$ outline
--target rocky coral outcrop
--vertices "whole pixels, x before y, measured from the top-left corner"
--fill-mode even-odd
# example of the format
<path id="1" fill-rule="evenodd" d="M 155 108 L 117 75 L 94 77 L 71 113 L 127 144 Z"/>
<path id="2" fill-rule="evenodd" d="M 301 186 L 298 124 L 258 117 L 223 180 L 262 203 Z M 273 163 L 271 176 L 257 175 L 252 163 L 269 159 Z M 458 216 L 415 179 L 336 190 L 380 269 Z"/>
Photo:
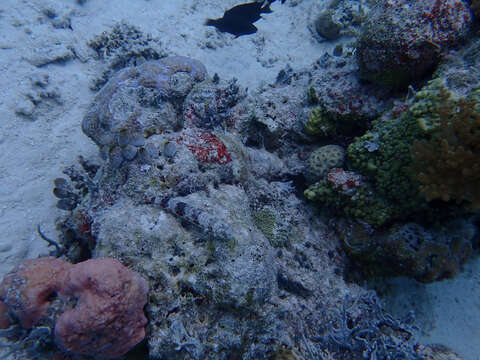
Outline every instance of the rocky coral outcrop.
<path id="1" fill-rule="evenodd" d="M 83 132 L 100 146 L 103 153 L 118 167 L 124 160 L 131 160 L 138 154 L 138 149 L 144 146 L 147 137 L 158 132 L 170 131 L 179 127 L 177 121 L 178 99 L 182 100 L 192 88 L 195 83 L 204 80 L 206 71 L 203 65 L 197 61 L 177 56 L 145 63 L 136 68 L 126 68 L 117 73 L 99 93 L 84 118 L 82 125 Z"/>
<path id="2" fill-rule="evenodd" d="M 325 178 L 310 186 L 304 193 L 307 198 L 329 206 L 337 212 L 357 220 L 347 226 L 339 221 L 340 233 L 348 253 L 370 272 L 407 275 L 421 281 L 428 282 L 454 276 L 472 253 L 477 226 L 471 216 L 478 213 L 478 190 L 480 186 L 478 175 L 479 153 L 476 139 L 478 135 L 478 73 L 469 69 L 477 64 L 478 40 L 473 40 L 471 44 L 460 52 L 450 55 L 446 61 L 440 65 L 433 79 L 406 101 L 396 103 L 391 110 L 375 121 L 371 129 L 355 139 L 348 147 L 345 169 L 336 169 Z M 339 180 L 345 180 L 345 186 L 339 186 Z"/>
<path id="3" fill-rule="evenodd" d="M 381 1 L 372 9 L 364 25 L 363 31 L 358 41 L 356 54 L 362 76 L 367 79 L 376 83 L 395 88 L 404 88 L 432 72 L 441 59 L 441 55 L 454 46 L 466 35 L 472 20 L 470 11 L 465 2 L 458 0 L 441 1 L 437 0 L 421 0 L 415 1 L 397 0 Z"/>
<path id="4" fill-rule="evenodd" d="M 143 65 L 122 70 L 101 91 L 84 120 L 84 131 L 103 149 L 113 147 L 122 150 L 128 144 L 136 147 L 136 155 L 115 161 L 111 154 L 98 170 L 71 214 L 59 225 L 71 248 L 77 238 L 93 257 L 114 257 L 148 277 L 152 289 L 147 310 L 151 323 L 147 341 L 150 358 L 185 359 L 275 358 L 287 354 L 321 357 L 325 349 L 342 352 L 348 344 L 350 355 L 375 352 L 385 353 L 402 331 L 409 332 L 408 326 L 400 325 L 388 336 L 379 325 L 384 322 L 375 296 L 344 282 L 341 276 L 343 265 L 340 244 L 311 207 L 297 197 L 294 182 L 304 167 L 301 158 L 310 146 L 301 142 L 309 139 L 304 133 L 306 87 L 286 88 L 282 82 L 249 98 L 234 82 L 206 77 L 197 80 L 189 67 L 173 75 L 182 77 L 183 81 L 170 81 L 168 92 L 155 81 L 140 82 L 152 68 L 170 67 L 161 60 L 148 69 Z M 343 324 L 348 320 L 362 329 L 372 329 L 372 337 L 382 339 L 381 350 L 375 350 Z M 408 341 L 390 351 L 400 354 L 414 354 L 413 344 Z M 139 115 L 136 122 L 123 122 L 126 108 L 132 114 L 134 107 Z M 132 106 L 114 108 L 111 113 L 106 113 L 105 105 L 126 103 Z M 167 116 L 162 112 L 167 102 L 174 108 Z M 148 93 L 150 101 L 138 101 L 140 94 Z M 67 250 L 67 256 L 76 257 L 80 252 Z M 198 64 L 182 57 L 181 64 Z M 71 176 L 72 181 L 84 183 L 79 176 Z M 100 126 L 103 116 L 111 126 Z M 141 139 L 139 143 L 122 140 L 130 138 Z M 299 328 L 303 332 L 305 340 L 299 341 Z M 156 126 L 154 122 L 165 122 L 165 126 Z M 83 241 L 90 237 L 95 241 Z"/>

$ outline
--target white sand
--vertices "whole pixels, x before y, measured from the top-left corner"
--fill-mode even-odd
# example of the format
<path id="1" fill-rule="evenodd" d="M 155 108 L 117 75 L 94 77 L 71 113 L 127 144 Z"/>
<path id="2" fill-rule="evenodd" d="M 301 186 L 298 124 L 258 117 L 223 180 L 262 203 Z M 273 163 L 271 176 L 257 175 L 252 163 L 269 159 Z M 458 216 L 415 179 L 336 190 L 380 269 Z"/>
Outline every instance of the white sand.
<path id="1" fill-rule="evenodd" d="M 387 310 L 400 316 L 406 315 L 409 311 L 414 310 L 416 317 L 415 324 L 418 328 L 418 339 L 425 344 L 443 344 L 454 350 L 468 360 L 480 360 L 480 260 L 477 258 L 467 263 L 463 272 L 457 275 L 454 279 L 423 285 L 413 280 L 402 278 L 392 279 L 387 281 L 389 288 L 386 303 Z"/>
<path id="2" fill-rule="evenodd" d="M 326 51 L 331 52 L 332 44 L 315 42 L 307 28 L 308 19 L 324 2 L 312 0 L 305 0 L 293 8 L 278 1 L 272 5 L 274 12 L 255 24 L 259 29 L 258 34 L 233 39 L 232 35 L 219 33 L 213 28 L 202 26 L 206 17 L 220 17 L 224 10 L 242 1 L 232 0 L 90 0 L 81 6 L 73 0 L 32 0 L 1 0 L 0 5 L 0 67 L 1 71 L 0 98 L 0 276 L 23 259 L 46 253 L 46 244 L 37 236 L 36 227 L 38 223 L 50 238 L 58 238 L 53 221 L 62 211 L 55 207 L 56 200 L 52 193 L 53 179 L 62 175 L 61 169 L 76 162 L 78 154 L 90 158 L 97 156 L 97 147 L 81 132 L 80 124 L 86 108 L 95 95 L 88 87 L 91 78 L 99 75 L 94 59 L 87 58 L 85 63 L 74 57 L 61 64 L 55 63 L 38 68 L 34 64 L 46 53 L 69 54 L 69 48 L 75 48 L 80 54 L 87 41 L 123 19 L 145 32 L 161 39 L 164 48 L 170 52 L 195 58 L 203 62 L 212 76 L 216 72 L 223 78 L 237 77 L 242 85 L 254 90 L 262 81 L 271 82 L 287 63 L 296 68 L 309 65 Z M 430 342 L 442 342 L 463 353 L 467 360 L 477 359 L 472 354 L 480 354 L 478 276 L 469 278 L 462 275 L 456 280 L 423 287 L 424 292 L 438 293 L 438 298 L 429 297 L 429 306 L 435 327 L 426 339 Z M 55 29 L 43 10 L 50 6 L 61 17 L 71 12 L 71 29 Z M 59 101 L 43 100 L 34 108 L 26 96 L 36 97 L 43 90 L 60 95 Z M 473 314 L 452 326 L 453 321 L 442 322 L 445 314 Z M 49 76 L 45 89 L 32 85 L 31 77 Z M 15 113 L 22 109 L 27 113 L 33 110 L 34 120 Z M 459 301 L 450 300 L 454 292 Z M 480 266 L 470 268 L 477 274 Z M 466 289 L 470 298 L 465 300 Z"/>

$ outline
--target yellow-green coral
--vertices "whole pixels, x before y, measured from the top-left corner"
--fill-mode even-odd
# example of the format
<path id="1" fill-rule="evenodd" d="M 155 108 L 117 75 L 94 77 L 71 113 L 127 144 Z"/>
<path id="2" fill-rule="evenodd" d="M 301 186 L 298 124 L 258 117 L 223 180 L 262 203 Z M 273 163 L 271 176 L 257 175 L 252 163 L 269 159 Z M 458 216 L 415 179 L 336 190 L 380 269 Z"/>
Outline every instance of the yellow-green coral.
<path id="1" fill-rule="evenodd" d="M 389 213 L 394 217 L 403 217 L 415 212 L 425 210 L 420 207 L 424 202 L 411 180 L 409 168 L 411 164 L 410 148 L 413 141 L 421 137 L 423 133 L 420 129 L 414 116 L 409 113 L 399 119 L 389 118 L 385 121 L 379 120 L 374 122 L 373 129 L 355 140 L 348 148 L 348 160 L 353 170 L 367 177 L 374 187 L 374 195 L 390 208 Z"/>
<path id="2" fill-rule="evenodd" d="M 415 95 L 415 102 L 409 107 L 409 112 L 416 120 L 420 128 L 426 133 L 427 133 L 435 129 L 440 123 L 440 118 L 438 109 L 443 106 L 444 96 L 446 90 L 441 78 L 436 78 L 438 79 L 431 80 L 426 87 L 419 91 Z"/>
<path id="3" fill-rule="evenodd" d="M 372 130 L 354 141 L 348 148 L 348 160 L 354 170 L 367 177 L 374 187 L 374 196 L 389 209 L 391 220 L 406 218 L 415 214 L 433 220 L 438 218 L 437 207 L 428 202 L 433 199 L 454 200 L 460 205 L 456 210 L 480 207 L 480 108 L 474 109 L 480 105 L 480 90 L 471 91 L 468 98 L 456 98 L 446 89 L 441 77 L 432 81 L 415 95 L 415 99 L 408 109 L 397 118 L 391 116 L 375 122 Z"/>
<path id="4" fill-rule="evenodd" d="M 391 218 L 391 208 L 380 198 L 375 196 L 369 187 L 365 186 L 361 186 L 355 189 L 352 193 L 343 191 L 341 188 L 335 188 L 332 183 L 326 180 L 321 180 L 309 187 L 304 193 L 305 197 L 310 200 L 315 200 L 347 215 L 360 219 L 373 226 L 377 227 L 382 225 Z"/>
<path id="5" fill-rule="evenodd" d="M 276 218 L 272 211 L 267 208 L 263 208 L 262 210 L 256 211 L 252 213 L 253 219 L 256 226 L 265 236 L 268 240 L 272 243 L 275 237 L 275 228 Z"/>
<path id="6" fill-rule="evenodd" d="M 457 104 L 463 101 L 453 97 L 445 87 L 443 78 L 439 77 L 429 82 L 421 91 L 416 93 L 415 98 L 407 110 L 403 112 L 396 117 L 392 114 L 374 122 L 373 129 L 354 141 L 348 148 L 348 159 L 354 170 L 365 176 L 372 182 L 375 189 L 375 195 L 383 200 L 391 208 L 392 219 L 407 218 L 415 213 L 433 220 L 437 218 L 436 209 L 426 202 L 426 197 L 420 192 L 425 193 L 434 189 L 421 189 L 422 181 L 416 176 L 431 164 L 424 161 L 422 165 L 412 166 L 415 162 L 411 144 L 424 144 L 434 138 L 438 138 L 439 130 L 443 122 L 442 118 L 451 113 L 458 108 Z M 439 183 L 445 182 L 446 187 L 452 180 L 438 172 L 434 179 Z M 439 141 L 432 145 L 432 161 L 436 161 L 437 151 L 443 150 L 434 148 L 440 146 Z M 471 91 L 470 102 L 478 104 L 480 97 L 475 91 Z M 442 198 L 436 195 L 427 199 Z"/>
<path id="7" fill-rule="evenodd" d="M 308 135 L 313 136 L 321 136 L 319 137 L 334 136 L 336 133 L 336 122 L 333 116 L 328 114 L 325 110 L 320 107 L 318 108 L 314 108 L 312 111 L 309 119 L 305 125 L 305 131 Z"/>
<path id="8" fill-rule="evenodd" d="M 256 226 L 265 236 L 273 247 L 278 248 L 285 247 L 289 247 L 290 239 L 295 237 L 293 230 L 288 226 L 284 226 L 281 224 L 277 223 L 277 216 L 275 211 L 273 208 L 265 207 L 257 211 L 252 212 L 252 217 L 254 222 Z"/>

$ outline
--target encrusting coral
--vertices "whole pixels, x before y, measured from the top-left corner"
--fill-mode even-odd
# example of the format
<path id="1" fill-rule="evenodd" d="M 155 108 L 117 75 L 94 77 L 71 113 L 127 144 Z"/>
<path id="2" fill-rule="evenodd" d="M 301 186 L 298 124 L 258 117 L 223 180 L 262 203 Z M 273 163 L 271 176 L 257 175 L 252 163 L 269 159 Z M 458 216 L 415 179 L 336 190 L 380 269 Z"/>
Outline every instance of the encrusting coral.
<path id="1" fill-rule="evenodd" d="M 50 257 L 27 260 L 19 265 L 4 277 L 0 285 L 0 307 L 15 319 L 17 317 L 23 329 L 49 328 L 48 333 L 52 334 L 54 326 L 54 342 L 63 350 L 76 355 L 99 356 L 103 358 L 116 358 L 125 354 L 145 337 L 145 327 L 148 322 L 142 310 L 147 301 L 148 284 L 142 277 L 124 266 L 117 260 L 109 258 L 93 259 L 76 264 L 72 264 Z M 67 308 L 72 296 L 77 299 L 73 308 Z M 57 294 L 60 298 L 60 306 L 54 301 Z M 8 323 L 2 321 L 3 326 L 7 327 Z"/>
<path id="2" fill-rule="evenodd" d="M 440 92 L 441 104 L 438 108 L 438 123 L 429 140 L 414 141 L 412 149 L 414 176 L 419 183 L 419 189 L 426 197 L 427 201 L 438 199 L 445 201 L 455 200 L 458 204 L 467 201 L 473 209 L 478 209 L 480 205 L 480 112 L 475 107 L 475 102 L 472 98 L 455 101 L 450 98 L 450 95 L 443 87 Z"/>

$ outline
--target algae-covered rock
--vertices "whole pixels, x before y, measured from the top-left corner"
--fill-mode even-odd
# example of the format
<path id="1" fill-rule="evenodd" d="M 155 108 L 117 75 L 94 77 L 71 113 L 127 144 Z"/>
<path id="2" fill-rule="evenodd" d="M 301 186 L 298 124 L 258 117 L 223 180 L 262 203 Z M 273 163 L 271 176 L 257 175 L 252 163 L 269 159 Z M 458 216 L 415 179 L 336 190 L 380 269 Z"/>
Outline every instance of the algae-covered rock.
<path id="1" fill-rule="evenodd" d="M 371 11 L 364 25 L 363 32 L 358 40 L 356 53 L 362 77 L 379 84 L 394 88 L 405 88 L 413 82 L 420 80 L 435 68 L 440 61 L 442 55 L 447 49 L 451 48 L 467 34 L 471 20 L 471 14 L 466 3 L 460 0 L 448 0 L 444 1 L 430 0 L 418 0 L 412 1 L 403 0 L 399 1 L 379 1 Z"/>
<path id="2" fill-rule="evenodd" d="M 234 126 L 236 119 L 235 106 L 241 98 L 245 97 L 245 94 L 241 93 L 235 78 L 227 82 L 215 83 L 211 81 L 204 82 L 194 87 L 185 100 L 183 108 L 183 113 L 186 121 L 200 128 L 211 129 L 220 125 L 225 127 L 228 126 Z"/>
<path id="3" fill-rule="evenodd" d="M 336 40 L 341 36 L 341 32 L 344 27 L 344 25 L 334 19 L 335 11 L 331 9 L 328 10 L 318 15 L 315 21 L 315 29 L 319 35 L 323 37 L 328 40 Z"/>
<path id="4" fill-rule="evenodd" d="M 426 227 L 412 222 L 401 224 L 396 224 L 384 231 L 375 231 L 371 228 L 358 222 L 339 222 L 336 227 L 349 255 L 361 263 L 367 275 L 407 276 L 426 283 L 453 277 L 472 254 L 472 240 L 478 230 L 471 220 L 454 219 L 440 225 Z"/>
<path id="5" fill-rule="evenodd" d="M 337 57 L 326 54 L 316 60 L 311 71 L 310 81 L 305 86 L 310 104 L 321 108 L 324 115 L 336 122 L 337 126 L 337 133 L 348 134 L 354 134 L 360 131 L 364 131 L 369 121 L 377 116 L 386 109 L 384 99 L 390 96 L 388 92 L 372 86 L 362 81 L 358 75 L 358 66 L 354 59 L 348 56 L 342 57 Z"/>
<path id="6" fill-rule="evenodd" d="M 313 19 L 313 24 L 310 26 L 314 37 L 319 41 L 335 41 L 342 37 L 353 36 L 358 32 L 358 29 L 366 15 L 367 8 L 363 2 L 348 0 L 336 0 L 328 3 L 328 5 L 326 9 L 322 7 L 322 10 L 317 13 L 316 9 L 312 8 L 313 15 L 315 15 Z"/>

